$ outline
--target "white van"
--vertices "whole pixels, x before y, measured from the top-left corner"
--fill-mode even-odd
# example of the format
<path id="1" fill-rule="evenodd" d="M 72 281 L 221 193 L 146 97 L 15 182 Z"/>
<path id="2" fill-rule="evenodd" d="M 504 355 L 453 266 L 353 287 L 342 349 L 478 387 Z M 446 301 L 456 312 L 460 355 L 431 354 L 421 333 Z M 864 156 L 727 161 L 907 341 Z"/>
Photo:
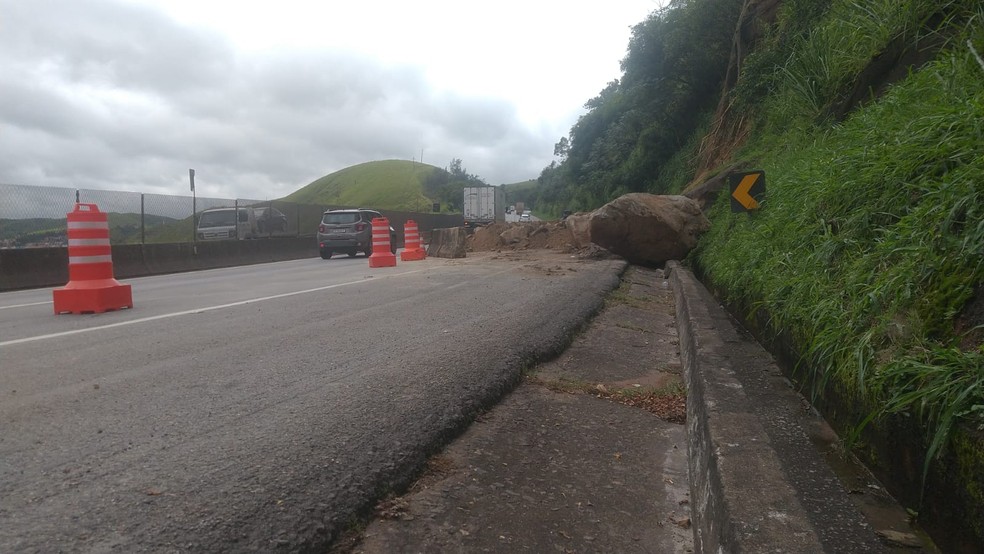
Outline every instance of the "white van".
<path id="1" fill-rule="evenodd" d="M 253 207 L 240 207 L 238 208 L 216 208 L 204 210 L 199 217 L 196 230 L 197 239 L 202 241 L 221 240 L 240 240 L 257 238 L 257 229 L 256 216 Z"/>

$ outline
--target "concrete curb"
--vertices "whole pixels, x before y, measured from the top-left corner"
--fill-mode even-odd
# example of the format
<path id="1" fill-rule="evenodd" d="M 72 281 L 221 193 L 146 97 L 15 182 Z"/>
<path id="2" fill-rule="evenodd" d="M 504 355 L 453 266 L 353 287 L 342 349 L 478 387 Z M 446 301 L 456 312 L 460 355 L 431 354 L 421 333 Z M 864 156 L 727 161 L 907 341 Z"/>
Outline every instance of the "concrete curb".
<path id="1" fill-rule="evenodd" d="M 794 487 L 788 483 L 780 460 L 741 383 L 737 378 L 728 355 L 729 344 L 741 341 L 727 315 L 710 294 L 689 271 L 676 262 L 668 262 L 667 269 L 675 292 L 676 312 L 681 354 L 688 391 L 688 445 L 692 516 L 696 552 L 821 552 L 825 550 Z"/>

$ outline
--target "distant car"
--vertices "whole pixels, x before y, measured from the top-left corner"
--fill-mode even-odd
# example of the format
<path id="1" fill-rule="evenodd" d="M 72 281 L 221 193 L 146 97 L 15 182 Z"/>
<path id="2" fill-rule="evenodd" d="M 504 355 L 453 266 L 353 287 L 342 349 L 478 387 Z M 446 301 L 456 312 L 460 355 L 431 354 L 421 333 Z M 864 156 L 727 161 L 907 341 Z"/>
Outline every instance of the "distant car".
<path id="1" fill-rule="evenodd" d="M 257 225 L 257 229 L 260 234 L 278 232 L 282 233 L 287 231 L 287 216 L 278 210 L 272 207 L 258 207 L 254 209 Z"/>
<path id="2" fill-rule="evenodd" d="M 530 222 L 531 220 L 531 213 L 527 212 L 520 215 L 519 220 L 521 222 Z"/>
<path id="3" fill-rule="evenodd" d="M 197 218 L 196 232 L 198 240 L 204 241 L 256 239 L 256 226 L 255 211 L 249 207 L 222 207 L 204 210 Z"/>
<path id="4" fill-rule="evenodd" d="M 317 237 L 321 259 L 330 259 L 335 252 L 343 252 L 352 258 L 359 252 L 364 252 L 366 256 L 372 255 L 372 219 L 384 217 L 379 212 L 365 209 L 342 209 L 325 211 L 318 229 Z M 390 239 L 390 248 L 392 253 L 396 254 L 396 233 L 391 225 L 389 229 Z"/>

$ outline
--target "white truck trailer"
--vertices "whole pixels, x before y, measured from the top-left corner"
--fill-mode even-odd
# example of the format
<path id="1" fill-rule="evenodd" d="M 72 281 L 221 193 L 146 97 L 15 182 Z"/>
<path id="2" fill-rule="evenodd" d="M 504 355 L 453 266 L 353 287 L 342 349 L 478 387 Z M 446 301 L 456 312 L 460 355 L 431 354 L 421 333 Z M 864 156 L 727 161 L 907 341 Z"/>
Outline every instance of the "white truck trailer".
<path id="1" fill-rule="evenodd" d="M 474 186 L 464 188 L 463 199 L 463 217 L 465 227 L 474 227 L 483 226 L 498 222 L 504 222 L 506 205 L 503 187 L 495 186 Z"/>

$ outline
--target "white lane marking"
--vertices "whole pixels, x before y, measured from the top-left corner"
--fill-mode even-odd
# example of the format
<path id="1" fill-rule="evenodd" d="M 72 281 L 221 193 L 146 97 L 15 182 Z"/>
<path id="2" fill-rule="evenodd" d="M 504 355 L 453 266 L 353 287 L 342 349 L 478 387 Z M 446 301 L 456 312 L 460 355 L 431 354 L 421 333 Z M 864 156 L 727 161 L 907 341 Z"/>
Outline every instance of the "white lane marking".
<path id="1" fill-rule="evenodd" d="M 193 314 L 197 314 L 259 302 L 332 289 L 345 286 L 368 282 L 368 277 L 357 280 L 309 289 L 256 298 L 225 304 L 205 307 L 136 319 L 93 327 L 11 340 L 0 342 L 0 347 L 55 338 L 135 324 Z M 372 281 L 402 276 L 424 271 L 427 269 L 419 269 L 391 275 L 373 276 Z"/>
<path id="2" fill-rule="evenodd" d="M 7 309 L 27 307 L 35 306 L 39 305 L 52 304 L 54 300 L 48 301 L 38 302 L 23 304 L 4 306 L 0 306 L 0 310 Z"/>

